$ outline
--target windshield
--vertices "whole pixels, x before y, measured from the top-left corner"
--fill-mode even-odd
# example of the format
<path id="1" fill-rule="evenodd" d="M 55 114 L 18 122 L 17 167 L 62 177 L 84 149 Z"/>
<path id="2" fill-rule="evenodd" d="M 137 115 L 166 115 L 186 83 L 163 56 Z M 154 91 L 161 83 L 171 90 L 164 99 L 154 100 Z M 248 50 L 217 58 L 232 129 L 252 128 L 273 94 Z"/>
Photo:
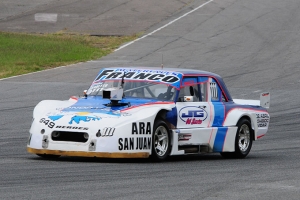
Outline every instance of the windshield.
<path id="1" fill-rule="evenodd" d="M 124 91 L 124 98 L 132 97 L 139 98 L 148 98 L 166 101 L 173 101 L 174 99 L 176 89 L 173 87 L 166 84 L 150 82 L 146 81 L 130 81 L 126 80 L 124 83 L 123 87 Z M 121 84 L 121 80 L 111 80 L 107 81 L 101 81 L 96 83 L 91 86 L 87 92 L 87 95 L 92 96 L 102 96 L 102 92 L 104 89 L 113 88 L 120 88 Z"/>

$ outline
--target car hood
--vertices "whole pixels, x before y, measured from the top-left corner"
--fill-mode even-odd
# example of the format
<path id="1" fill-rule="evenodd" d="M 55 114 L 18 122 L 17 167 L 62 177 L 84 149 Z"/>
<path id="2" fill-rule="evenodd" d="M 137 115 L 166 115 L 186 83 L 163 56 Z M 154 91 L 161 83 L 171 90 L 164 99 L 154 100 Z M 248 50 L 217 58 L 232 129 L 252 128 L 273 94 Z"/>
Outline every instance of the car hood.
<path id="1" fill-rule="evenodd" d="M 125 98 L 120 101 L 115 105 L 110 105 L 111 101 L 108 99 L 103 99 L 102 97 L 96 96 L 90 96 L 92 97 L 82 98 L 78 98 L 75 103 L 71 105 L 61 109 L 62 112 L 86 112 L 98 114 L 102 114 L 117 115 L 121 112 L 129 109 L 136 108 L 147 105 L 151 105 L 171 103 L 172 102 L 157 101 L 159 100 L 154 99 L 132 98 Z"/>
<path id="2" fill-rule="evenodd" d="M 62 118 L 68 118 L 70 124 L 74 122 L 76 123 L 80 121 L 96 121 L 100 119 L 111 118 L 119 118 L 123 116 L 130 116 L 134 117 L 132 113 L 142 112 L 147 107 L 147 114 L 151 115 L 157 113 L 157 110 L 164 109 L 171 110 L 174 106 L 174 102 L 159 101 L 155 99 L 128 98 L 122 99 L 117 105 L 113 106 L 109 105 L 111 100 L 107 99 L 103 99 L 102 97 L 95 96 L 91 96 L 86 98 L 74 98 L 74 97 L 67 101 L 44 100 L 38 104 L 34 110 L 34 118 L 48 118 L 54 121 L 60 120 Z"/>

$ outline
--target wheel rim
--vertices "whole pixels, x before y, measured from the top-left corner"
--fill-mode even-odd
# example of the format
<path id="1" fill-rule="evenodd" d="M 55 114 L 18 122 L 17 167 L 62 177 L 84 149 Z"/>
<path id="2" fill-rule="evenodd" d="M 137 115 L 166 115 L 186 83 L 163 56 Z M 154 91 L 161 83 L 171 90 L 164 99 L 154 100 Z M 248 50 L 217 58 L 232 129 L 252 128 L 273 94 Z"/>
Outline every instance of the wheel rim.
<path id="1" fill-rule="evenodd" d="M 244 124 L 240 127 L 239 134 L 239 148 L 242 152 L 246 152 L 248 150 L 250 143 L 250 130 L 248 126 L 249 125 Z"/>
<path id="2" fill-rule="evenodd" d="M 163 126 L 160 126 L 155 130 L 154 135 L 154 147 L 155 151 L 158 156 L 164 156 L 166 153 L 168 149 L 168 142 L 169 138 L 167 129 Z"/>

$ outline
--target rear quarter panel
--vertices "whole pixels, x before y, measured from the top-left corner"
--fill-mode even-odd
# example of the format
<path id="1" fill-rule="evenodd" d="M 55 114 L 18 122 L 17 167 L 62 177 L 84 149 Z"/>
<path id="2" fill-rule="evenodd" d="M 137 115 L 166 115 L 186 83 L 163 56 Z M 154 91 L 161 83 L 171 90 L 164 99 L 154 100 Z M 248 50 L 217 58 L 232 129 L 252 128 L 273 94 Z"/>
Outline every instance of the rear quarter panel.
<path id="1" fill-rule="evenodd" d="M 268 129 L 269 124 L 270 120 L 270 116 L 268 112 L 266 110 L 262 109 L 258 109 L 240 108 L 233 108 L 227 112 L 225 118 L 223 125 L 224 126 L 236 126 L 239 120 L 244 117 L 250 119 L 251 124 L 252 128 L 254 131 L 254 140 L 255 140 L 265 135 Z"/>

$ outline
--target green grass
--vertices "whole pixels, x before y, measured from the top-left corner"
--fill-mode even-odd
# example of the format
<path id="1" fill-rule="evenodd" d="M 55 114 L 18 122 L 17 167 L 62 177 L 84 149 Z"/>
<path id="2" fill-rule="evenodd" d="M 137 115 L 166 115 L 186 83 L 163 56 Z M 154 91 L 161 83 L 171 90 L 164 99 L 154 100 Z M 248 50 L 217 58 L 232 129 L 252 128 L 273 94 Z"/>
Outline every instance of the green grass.
<path id="1" fill-rule="evenodd" d="M 40 35 L 8 33 L 0 32 L 0 78 L 4 78 L 32 72 L 40 71 L 42 70 L 71 64 L 100 58 L 110 53 L 121 45 L 136 38 L 138 36 L 122 36 L 100 37 L 84 35 L 56 34 L 48 34 Z"/>

